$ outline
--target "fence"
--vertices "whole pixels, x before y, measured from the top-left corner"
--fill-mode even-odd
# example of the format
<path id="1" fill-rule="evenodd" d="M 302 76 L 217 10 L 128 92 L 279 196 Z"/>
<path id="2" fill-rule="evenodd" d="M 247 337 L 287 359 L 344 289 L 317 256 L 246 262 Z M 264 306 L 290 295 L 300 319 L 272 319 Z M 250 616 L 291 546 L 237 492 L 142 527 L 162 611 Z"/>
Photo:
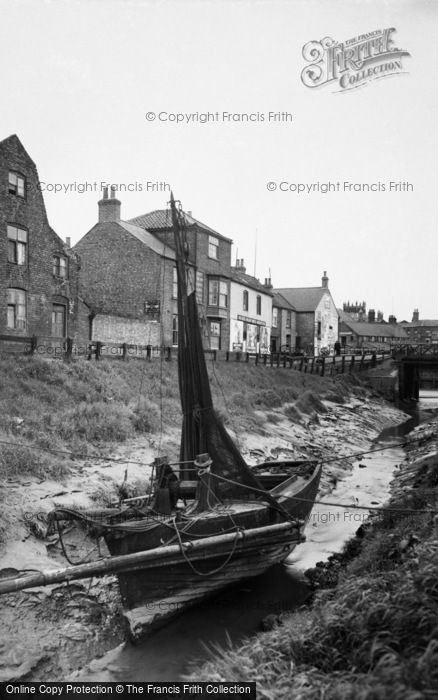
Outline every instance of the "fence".
<path id="1" fill-rule="evenodd" d="M 62 339 L 0 335 L 0 348 L 10 352 L 16 352 L 21 349 L 25 355 L 39 355 L 69 361 L 76 357 L 83 357 L 89 360 L 107 358 L 126 360 L 133 358 L 141 358 L 151 361 L 156 358 L 163 358 L 170 362 L 177 354 L 177 347 L 144 345 L 124 343 L 106 343 L 99 341 L 92 341 L 79 345 L 70 338 Z M 359 371 L 375 366 L 391 356 L 389 352 L 352 354 L 348 355 L 315 357 L 278 352 L 264 354 L 236 351 L 205 350 L 205 354 L 214 362 L 218 361 L 233 362 L 263 366 L 289 368 L 306 373 L 322 376 L 331 376 Z"/>

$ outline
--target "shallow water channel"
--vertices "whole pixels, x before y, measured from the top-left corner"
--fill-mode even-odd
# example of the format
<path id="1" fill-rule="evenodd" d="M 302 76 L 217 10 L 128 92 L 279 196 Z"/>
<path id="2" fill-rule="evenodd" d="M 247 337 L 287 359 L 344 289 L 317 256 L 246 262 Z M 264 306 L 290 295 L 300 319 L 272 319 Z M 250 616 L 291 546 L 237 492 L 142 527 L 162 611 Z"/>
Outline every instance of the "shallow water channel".
<path id="1" fill-rule="evenodd" d="M 411 418 L 398 426 L 384 430 L 375 442 L 374 448 L 381 446 L 386 449 L 362 457 L 355 462 L 352 471 L 339 481 L 335 490 L 330 494 L 321 498 L 321 503 L 315 505 L 305 533 L 307 539 L 288 558 L 284 565 L 275 566 L 263 575 L 223 593 L 186 612 L 162 629 L 154 633 L 139 646 L 124 644 L 91 663 L 74 680 L 105 681 L 168 681 L 177 680 L 190 670 L 190 665 L 208 658 L 215 646 L 225 646 L 229 640 L 236 642 L 260 629 L 261 620 L 270 614 L 293 610 L 304 602 L 309 591 L 301 572 L 340 549 L 366 519 L 369 510 L 356 507 L 370 505 L 377 507 L 386 502 L 394 468 L 405 459 L 405 454 L 399 444 L 404 436 L 417 425 L 438 413 L 438 391 L 429 391 L 421 393 L 419 402 L 411 409 L 402 406 L 404 411 L 411 413 Z"/>

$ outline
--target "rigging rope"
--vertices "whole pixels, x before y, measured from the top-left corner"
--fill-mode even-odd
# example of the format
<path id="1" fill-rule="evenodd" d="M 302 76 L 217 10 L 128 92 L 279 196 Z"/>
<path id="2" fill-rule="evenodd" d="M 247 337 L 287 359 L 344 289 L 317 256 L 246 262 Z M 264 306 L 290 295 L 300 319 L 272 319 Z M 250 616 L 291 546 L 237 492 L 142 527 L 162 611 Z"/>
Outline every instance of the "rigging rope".
<path id="1" fill-rule="evenodd" d="M 175 519 L 173 519 L 175 530 L 179 543 L 182 556 L 193 572 L 197 575 L 203 577 L 207 577 L 218 573 L 224 569 L 230 561 L 236 550 L 238 540 L 244 537 L 244 532 L 241 528 L 237 528 L 235 537 L 232 548 L 224 561 L 217 567 L 207 572 L 201 572 L 195 567 L 188 557 L 184 549 L 184 544 L 181 539 L 179 531 L 176 526 Z"/>

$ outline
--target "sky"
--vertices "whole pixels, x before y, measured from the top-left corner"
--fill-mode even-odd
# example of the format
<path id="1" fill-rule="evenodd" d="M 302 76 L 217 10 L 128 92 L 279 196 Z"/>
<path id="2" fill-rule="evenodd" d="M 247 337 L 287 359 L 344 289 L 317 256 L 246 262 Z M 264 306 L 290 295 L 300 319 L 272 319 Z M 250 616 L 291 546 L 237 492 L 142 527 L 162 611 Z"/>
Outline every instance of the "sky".
<path id="1" fill-rule="evenodd" d="M 418 307 L 421 318 L 438 318 L 436 181 L 438 104 L 438 3 L 434 0 L 82 0 L 5 0 L 1 3 L 0 50 L 3 89 L 0 116 L 0 140 L 15 132 L 37 165 L 49 221 L 60 236 L 76 242 L 96 223 L 102 182 L 118 184 L 124 220 L 168 205 L 170 186 L 186 211 L 234 241 L 233 259 L 244 259 L 248 272 L 263 280 L 270 276 L 275 287 L 319 286 L 325 269 L 336 305 L 357 300 L 400 320 L 411 320 L 413 309 Z M 353 89 L 342 89 L 337 80 L 317 87 L 306 87 L 300 76 L 307 63 L 302 49 L 309 42 L 329 38 L 339 43 L 390 27 L 393 45 L 407 52 L 396 75 L 385 75 Z M 410 183 L 406 191 L 390 190 L 390 183 Z M 323 192 L 326 183 L 332 183 L 332 191 Z M 364 191 L 364 184 L 378 191 Z M 209 121 L 199 121 L 209 112 Z"/>

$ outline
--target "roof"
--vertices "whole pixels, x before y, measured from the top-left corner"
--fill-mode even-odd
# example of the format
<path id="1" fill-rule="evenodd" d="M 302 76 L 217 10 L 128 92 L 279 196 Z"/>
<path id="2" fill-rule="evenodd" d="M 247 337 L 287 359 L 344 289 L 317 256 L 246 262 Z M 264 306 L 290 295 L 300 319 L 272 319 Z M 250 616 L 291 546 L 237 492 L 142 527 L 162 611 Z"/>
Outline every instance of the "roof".
<path id="1" fill-rule="evenodd" d="M 273 291 L 282 295 L 288 302 L 294 306 L 297 312 L 311 312 L 315 311 L 324 293 L 329 292 L 328 288 L 322 287 L 310 287 L 306 288 L 278 288 Z"/>
<path id="2" fill-rule="evenodd" d="M 267 288 L 256 278 L 252 276 L 247 274 L 240 270 L 235 268 L 231 268 L 230 279 L 233 281 L 263 293 L 272 297 L 273 293 Z"/>
<path id="3" fill-rule="evenodd" d="M 409 322 L 404 321 L 400 323 L 405 327 L 413 328 L 414 327 L 437 327 L 438 325 L 438 320 L 428 319 L 423 319 L 425 320 L 421 320 Z"/>
<path id="4" fill-rule="evenodd" d="M 155 210 L 153 211 L 133 218 L 127 221 L 142 228 L 145 228 L 150 230 L 171 229 L 172 225 L 170 210 Z M 183 212 L 183 214 L 186 226 L 192 226 L 196 225 L 206 231 L 226 241 L 232 242 L 231 239 L 224 236 L 192 216 L 186 212 Z"/>
<path id="5" fill-rule="evenodd" d="M 175 251 L 164 243 L 150 232 L 140 227 L 128 222 L 119 220 L 121 221 L 112 222 L 119 225 L 151 249 L 158 254 L 175 260 Z"/>
<path id="6" fill-rule="evenodd" d="M 349 327 L 357 336 L 377 336 L 393 338 L 407 338 L 406 332 L 400 324 L 382 323 L 356 322 L 342 319 L 343 323 Z"/>
<path id="7" fill-rule="evenodd" d="M 292 310 L 296 310 L 294 306 L 286 300 L 286 299 L 283 295 L 278 292 L 274 292 L 273 301 L 273 306 L 278 307 L 284 309 Z"/>

